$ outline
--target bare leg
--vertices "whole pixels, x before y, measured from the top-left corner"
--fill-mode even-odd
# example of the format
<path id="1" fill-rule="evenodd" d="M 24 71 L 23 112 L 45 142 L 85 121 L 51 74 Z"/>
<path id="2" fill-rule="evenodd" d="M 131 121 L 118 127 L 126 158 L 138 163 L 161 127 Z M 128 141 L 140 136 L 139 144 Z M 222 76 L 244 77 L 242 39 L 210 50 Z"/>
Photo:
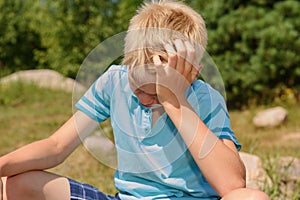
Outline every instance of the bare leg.
<path id="1" fill-rule="evenodd" d="M 56 175 L 48 172 L 40 171 L 31 171 L 11 177 L 6 178 L 8 179 L 3 179 L 4 191 L 4 200 L 21 200 L 19 199 L 26 200 L 58 200 L 56 199 L 65 200 L 70 200 L 70 187 L 67 178 Z"/>
<path id="2" fill-rule="evenodd" d="M 6 183 L 6 178 L 2 177 L 4 178 L 0 177 L 0 200 L 4 200 L 4 199 L 3 195 L 4 197 L 3 192 L 4 194 L 3 187 L 4 187 L 3 184 L 4 180 Z"/>
<path id="3" fill-rule="evenodd" d="M 67 178 L 56 175 L 48 172 L 40 171 L 33 171 L 31 172 L 27 172 L 22 174 L 7 178 L 2 178 L 3 182 L 4 189 L 3 194 L 4 200 L 20 200 L 18 199 L 27 200 L 58 200 L 56 199 L 65 200 L 70 200 L 70 188 Z M 260 191 L 246 188 L 242 188 L 233 191 L 223 197 L 222 200 L 269 200 L 269 197 L 264 193 Z"/>
<path id="4" fill-rule="evenodd" d="M 258 190 L 251 189 L 247 188 L 242 188 L 235 190 L 224 196 L 221 200 L 269 200 L 269 197 L 264 193 Z"/>

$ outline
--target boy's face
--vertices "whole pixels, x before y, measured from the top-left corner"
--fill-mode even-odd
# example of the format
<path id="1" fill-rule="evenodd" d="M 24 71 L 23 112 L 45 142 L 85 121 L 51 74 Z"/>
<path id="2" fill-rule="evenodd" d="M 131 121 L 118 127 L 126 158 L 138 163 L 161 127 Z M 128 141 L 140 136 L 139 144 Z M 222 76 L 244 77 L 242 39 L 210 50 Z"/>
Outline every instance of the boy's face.
<path id="1" fill-rule="evenodd" d="M 144 66 L 140 66 L 142 67 L 137 67 L 133 69 L 129 72 L 128 76 L 130 88 L 139 100 L 141 104 L 145 107 L 150 108 L 157 108 L 162 106 L 159 101 L 157 96 L 156 87 L 156 74 L 151 73 L 145 70 Z M 143 80 L 134 79 L 132 75 L 134 71 L 132 70 L 142 70 L 143 78 Z M 135 74 L 137 74 L 141 73 L 137 71 L 134 72 L 138 72 Z"/>
<path id="2" fill-rule="evenodd" d="M 148 108 L 152 108 L 155 107 L 160 104 L 157 97 L 156 92 L 156 86 L 154 83 L 150 83 L 141 86 L 133 91 L 134 93 L 140 101 L 143 106 Z"/>

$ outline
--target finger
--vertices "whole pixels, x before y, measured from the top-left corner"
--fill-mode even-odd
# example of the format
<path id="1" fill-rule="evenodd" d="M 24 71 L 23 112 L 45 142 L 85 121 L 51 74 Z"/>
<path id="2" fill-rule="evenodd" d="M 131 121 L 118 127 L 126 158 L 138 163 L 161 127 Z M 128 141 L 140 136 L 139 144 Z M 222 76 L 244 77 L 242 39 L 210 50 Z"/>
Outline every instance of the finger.
<path id="1" fill-rule="evenodd" d="M 168 57 L 168 67 L 174 68 L 174 69 L 176 68 L 177 58 L 176 52 L 172 45 L 170 44 L 165 44 L 164 47 L 167 53 Z"/>
<path id="2" fill-rule="evenodd" d="M 197 69 L 199 74 L 200 74 L 203 68 L 203 64 L 198 64 L 200 65 L 197 65 L 196 69 Z"/>
<path id="3" fill-rule="evenodd" d="M 155 67 L 156 73 L 156 83 L 160 84 L 161 83 L 161 79 L 167 75 L 165 67 L 162 62 L 160 58 L 160 56 L 156 55 L 154 55 L 153 58 L 153 62 L 156 68 Z"/>
<path id="4" fill-rule="evenodd" d="M 195 70 L 199 73 L 201 73 L 201 72 L 203 68 L 203 64 L 197 64 L 199 65 L 195 65 L 193 66 L 194 70 Z"/>
<path id="5" fill-rule="evenodd" d="M 153 62 L 156 67 L 157 76 L 160 75 L 165 74 L 164 71 L 163 64 L 159 56 L 158 55 L 154 55 L 153 58 Z"/>
<path id="6" fill-rule="evenodd" d="M 195 79 L 196 81 L 196 79 L 199 75 L 203 67 L 203 65 L 201 64 L 196 67 L 193 67 L 191 72 L 190 75 L 190 83 L 194 82 Z"/>
<path id="7" fill-rule="evenodd" d="M 194 65 L 199 65 L 201 61 L 201 60 L 203 57 L 205 53 L 205 49 L 201 46 L 202 45 L 196 44 L 194 48 L 195 48 L 195 53 L 196 51 L 195 56 Z"/>
<path id="8" fill-rule="evenodd" d="M 177 57 L 176 70 L 180 73 L 182 74 L 184 72 L 185 66 L 186 53 L 186 49 L 185 45 L 182 40 L 177 39 L 174 41 L 175 49 L 176 47 Z"/>
<path id="9" fill-rule="evenodd" d="M 195 68 L 193 68 L 190 74 L 190 78 L 189 82 L 191 83 L 195 81 L 199 74 L 197 69 Z"/>
<path id="10" fill-rule="evenodd" d="M 195 54 L 195 50 L 193 46 L 189 41 L 185 41 L 184 44 L 186 48 L 186 54 L 184 70 L 183 75 L 186 76 L 191 73 L 193 66 Z"/>
<path id="11" fill-rule="evenodd" d="M 162 64 L 162 62 L 159 56 L 158 55 L 154 55 L 153 57 L 153 61 L 156 66 L 161 66 Z"/>

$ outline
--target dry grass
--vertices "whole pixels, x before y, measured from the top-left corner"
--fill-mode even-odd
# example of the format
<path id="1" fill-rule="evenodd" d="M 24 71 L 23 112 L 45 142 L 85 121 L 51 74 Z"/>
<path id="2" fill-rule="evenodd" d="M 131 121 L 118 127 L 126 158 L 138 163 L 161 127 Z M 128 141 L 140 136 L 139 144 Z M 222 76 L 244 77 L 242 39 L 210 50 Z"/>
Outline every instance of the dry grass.
<path id="1" fill-rule="evenodd" d="M 251 110 L 241 111 L 234 111 L 230 112 L 232 127 L 236 134 L 239 140 L 243 145 L 242 150 L 247 152 L 256 154 L 263 157 L 267 154 L 273 155 L 278 154 L 282 156 L 292 156 L 300 158 L 300 154 L 299 150 L 300 144 L 300 125 L 298 121 L 300 117 L 300 104 L 296 104 L 294 105 L 280 105 L 288 110 L 289 115 L 287 120 L 281 125 L 277 127 L 271 128 L 258 128 L 253 125 L 252 120 L 256 113 L 261 110 L 266 108 L 264 107 L 252 108 Z"/>
<path id="2" fill-rule="evenodd" d="M 71 94 L 60 91 L 56 91 L 41 89 L 31 85 L 20 85 L 19 83 L 8 86 L 0 86 L 0 134 L 1 138 L 0 143 L 0 156 L 16 149 L 17 148 L 34 141 L 47 137 L 51 134 L 69 118 L 72 114 L 72 98 Z M 116 191 L 113 185 L 113 176 L 114 170 L 101 164 L 96 160 L 81 146 L 64 162 L 64 163 L 49 171 L 94 185 L 103 191 L 109 194 L 114 194 Z"/>

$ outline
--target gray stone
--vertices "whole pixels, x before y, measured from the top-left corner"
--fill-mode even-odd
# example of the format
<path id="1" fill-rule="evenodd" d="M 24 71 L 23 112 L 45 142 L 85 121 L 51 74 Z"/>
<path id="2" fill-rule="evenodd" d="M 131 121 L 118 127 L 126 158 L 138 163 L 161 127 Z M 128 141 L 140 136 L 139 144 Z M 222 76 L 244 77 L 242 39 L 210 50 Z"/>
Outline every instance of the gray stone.
<path id="1" fill-rule="evenodd" d="M 281 183 L 282 183 L 281 188 L 282 191 L 287 191 L 287 195 L 290 196 L 291 196 L 293 192 L 297 190 L 300 192 L 299 184 L 300 180 L 300 160 L 296 158 L 292 157 L 281 157 L 280 160 L 279 165 L 280 163 L 280 173 L 282 174 Z"/>
<path id="2" fill-rule="evenodd" d="M 240 156 L 244 163 L 246 170 L 246 184 L 247 188 L 250 188 L 262 190 L 265 188 L 277 188 L 278 194 L 273 198 L 277 200 L 288 199 L 296 199 L 292 197 L 299 191 L 300 175 L 300 159 L 292 157 L 287 157 L 273 158 L 269 161 L 272 168 L 272 176 L 274 175 L 273 179 L 273 183 L 263 168 L 262 165 L 261 159 L 257 156 L 246 153 L 240 152 Z M 297 195 L 300 197 L 300 194 Z"/>
<path id="3" fill-rule="evenodd" d="M 253 118 L 253 122 L 256 127 L 274 127 L 279 125 L 287 119 L 288 113 L 284 108 L 280 107 L 273 107 L 275 108 L 270 108 L 262 111 L 256 114 L 257 115 Z"/>
<path id="4" fill-rule="evenodd" d="M 87 89 L 84 88 L 84 87 L 74 80 L 70 78 L 65 77 L 59 73 L 53 70 L 45 69 L 39 69 L 35 70 L 30 70 L 20 71 L 12 74 L 1 79 L 0 82 L 2 84 L 7 84 L 13 82 L 19 81 L 32 83 L 35 84 L 40 87 L 54 89 L 58 89 L 69 92 L 73 92 L 74 86 L 76 86 L 76 90 L 81 92 Z"/>
<path id="5" fill-rule="evenodd" d="M 283 173 L 287 174 L 288 177 L 292 179 L 300 179 L 300 159 L 289 156 L 285 157 L 281 157 L 280 160 L 281 169 L 281 173 Z"/>

